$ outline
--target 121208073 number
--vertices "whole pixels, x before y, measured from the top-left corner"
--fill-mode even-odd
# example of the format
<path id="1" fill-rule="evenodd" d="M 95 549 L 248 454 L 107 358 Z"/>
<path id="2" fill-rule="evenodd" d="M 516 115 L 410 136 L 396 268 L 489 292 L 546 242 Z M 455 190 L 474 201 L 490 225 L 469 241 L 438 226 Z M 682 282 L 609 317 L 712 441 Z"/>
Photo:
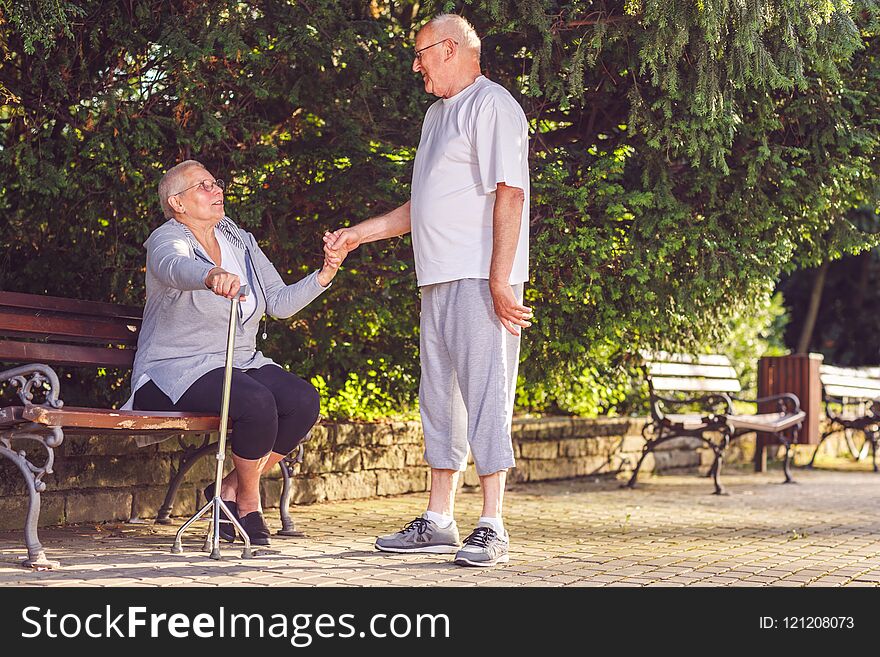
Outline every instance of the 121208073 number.
<path id="1" fill-rule="evenodd" d="M 792 616 L 783 618 L 783 622 L 786 629 L 854 629 L 854 621 L 853 617 L 845 616 Z"/>

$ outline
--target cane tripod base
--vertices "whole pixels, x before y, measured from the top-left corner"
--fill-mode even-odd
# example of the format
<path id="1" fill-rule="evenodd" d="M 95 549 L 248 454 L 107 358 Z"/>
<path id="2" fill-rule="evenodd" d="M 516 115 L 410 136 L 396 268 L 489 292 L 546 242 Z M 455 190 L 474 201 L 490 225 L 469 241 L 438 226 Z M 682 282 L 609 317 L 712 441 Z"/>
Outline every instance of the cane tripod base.
<path id="1" fill-rule="evenodd" d="M 176 534 L 171 550 L 172 554 L 180 554 L 184 552 L 181 539 L 186 530 L 193 524 L 200 519 L 210 510 L 212 514 L 209 520 L 210 526 L 201 550 L 210 552 L 210 559 L 221 560 L 219 526 L 221 522 L 228 522 L 233 524 L 245 542 L 241 557 L 243 559 L 253 558 L 253 552 L 251 548 L 250 539 L 238 520 L 231 512 L 223 500 L 217 495 L 208 502 L 180 528 Z M 221 514 L 226 517 L 221 519 Z"/>

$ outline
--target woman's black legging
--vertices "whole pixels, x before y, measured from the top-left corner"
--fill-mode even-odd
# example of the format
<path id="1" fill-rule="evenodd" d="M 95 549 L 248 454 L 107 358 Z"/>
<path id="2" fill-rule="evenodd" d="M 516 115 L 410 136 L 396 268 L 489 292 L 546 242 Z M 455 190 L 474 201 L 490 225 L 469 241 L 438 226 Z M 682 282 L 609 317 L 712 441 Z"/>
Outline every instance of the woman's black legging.
<path id="1" fill-rule="evenodd" d="M 233 369 L 229 415 L 232 426 L 230 437 L 233 453 L 241 458 L 255 460 L 274 452 L 281 455 L 289 454 L 306 436 L 319 416 L 319 395 L 311 384 L 275 365 L 267 365 L 255 370 Z M 224 368 L 218 368 L 207 373 L 194 382 L 175 404 L 151 381 L 142 386 L 135 395 L 134 408 L 139 410 L 200 412 L 220 414 Z"/>

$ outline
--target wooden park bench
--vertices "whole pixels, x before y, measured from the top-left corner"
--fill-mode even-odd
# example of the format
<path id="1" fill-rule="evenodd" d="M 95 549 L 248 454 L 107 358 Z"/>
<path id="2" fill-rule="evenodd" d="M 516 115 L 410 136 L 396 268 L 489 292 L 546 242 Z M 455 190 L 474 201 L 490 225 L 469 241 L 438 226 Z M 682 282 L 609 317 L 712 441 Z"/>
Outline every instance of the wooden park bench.
<path id="1" fill-rule="evenodd" d="M 142 308 L 114 304 L 0 291 L 0 364 L 0 383 L 7 382 L 18 392 L 21 404 L 0 407 L 0 454 L 18 467 L 28 488 L 29 502 L 24 529 L 28 557 L 24 565 L 36 568 L 50 568 L 59 565 L 47 558 L 38 536 L 40 495 L 46 488 L 45 475 L 52 473 L 56 449 L 67 435 L 82 434 L 112 437 L 143 436 L 178 436 L 182 450 L 156 521 L 163 524 L 169 523 L 175 497 L 183 478 L 200 458 L 217 450 L 210 438 L 219 430 L 219 416 L 180 412 L 123 411 L 106 408 L 69 407 L 63 403 L 59 378 L 51 366 L 65 366 L 131 369 L 142 318 Z M 282 536 L 298 536 L 288 510 L 291 493 L 291 477 L 295 464 L 302 461 L 301 445 L 300 450 L 281 462 L 283 485 L 281 501 Z M 201 446 L 184 443 L 184 437 L 202 434 Z M 13 448 L 15 443 L 32 449 Z M 2 369 L 18 362 L 12 369 Z"/>
<path id="2" fill-rule="evenodd" d="M 643 430 L 646 445 L 627 485 L 634 488 L 641 467 L 646 457 L 660 445 L 675 438 L 690 437 L 698 439 L 712 449 L 715 458 L 710 470 L 716 494 L 724 494 L 720 479 L 724 452 L 732 440 L 753 432 L 765 432 L 776 436 L 785 447 L 785 483 L 792 482 L 790 467 L 790 445 L 797 440 L 797 433 L 805 417 L 797 397 L 791 393 L 751 400 L 735 396 L 742 390 L 737 375 L 728 358 L 722 355 L 704 355 L 694 358 L 688 355 L 659 353 L 655 354 L 643 354 L 645 374 L 649 388 L 651 418 Z M 733 401 L 757 403 L 763 412 L 751 414 L 736 412 Z"/>
<path id="3" fill-rule="evenodd" d="M 878 440 L 880 440 L 880 367 L 866 368 L 853 368 L 822 365 L 819 370 L 819 376 L 822 387 L 824 408 L 828 423 L 827 428 L 822 434 L 808 466 L 812 467 L 823 441 L 835 433 L 842 432 L 851 455 L 856 460 L 864 460 L 868 448 L 871 447 L 873 471 L 878 473 L 877 452 Z M 859 448 L 852 439 L 855 432 L 861 432 L 865 439 Z"/>

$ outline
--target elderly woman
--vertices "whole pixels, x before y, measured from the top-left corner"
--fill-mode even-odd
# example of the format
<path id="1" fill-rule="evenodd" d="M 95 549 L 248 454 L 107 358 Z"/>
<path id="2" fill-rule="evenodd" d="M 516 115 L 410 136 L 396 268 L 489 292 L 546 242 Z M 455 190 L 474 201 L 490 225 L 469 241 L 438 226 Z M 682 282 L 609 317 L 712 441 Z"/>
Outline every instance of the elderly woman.
<path id="1" fill-rule="evenodd" d="M 343 259 L 326 254 L 322 269 L 291 285 L 286 285 L 251 233 L 242 230 L 224 214 L 224 184 L 197 161 L 187 160 L 168 170 L 159 183 L 159 197 L 166 221 L 146 239 L 146 301 L 132 376 L 132 408 L 147 410 L 220 412 L 230 300 L 239 294 L 240 285 L 247 283 L 249 293 L 241 299 L 235 347 L 229 416 L 232 424 L 231 445 L 234 468 L 222 481 L 221 495 L 256 545 L 269 545 L 269 532 L 260 508 L 259 476 L 277 463 L 305 438 L 319 414 L 319 395 L 312 385 L 274 363 L 255 348 L 258 327 L 264 314 L 280 318 L 289 318 L 321 294 L 329 285 Z M 220 535 L 229 542 L 235 540 L 235 531 L 224 524 Z M 214 496 L 213 484 L 205 490 L 206 499 Z"/>

